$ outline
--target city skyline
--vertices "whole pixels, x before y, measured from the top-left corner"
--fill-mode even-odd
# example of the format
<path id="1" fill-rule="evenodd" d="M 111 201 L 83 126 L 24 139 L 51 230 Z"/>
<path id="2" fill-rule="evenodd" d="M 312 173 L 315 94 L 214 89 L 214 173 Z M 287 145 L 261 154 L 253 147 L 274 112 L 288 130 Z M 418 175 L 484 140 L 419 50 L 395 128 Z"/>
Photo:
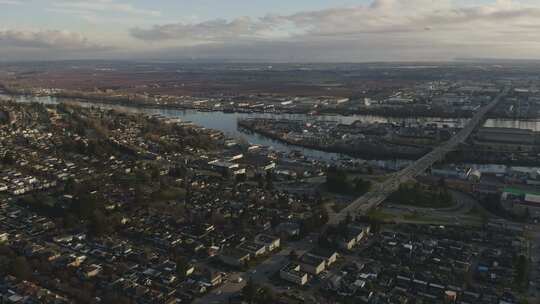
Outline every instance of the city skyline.
<path id="1" fill-rule="evenodd" d="M 496 58 L 539 59 L 540 41 L 538 31 L 540 27 L 540 5 L 534 1 L 503 0 L 493 1 L 374 0 L 306 1 L 274 1 L 271 5 L 262 1 L 152 1 L 100 0 L 96 1 L 0 0 L 0 60 L 123 59 L 223 59 L 248 61 L 309 62 L 422 61 L 444 61 L 459 58 Z"/>

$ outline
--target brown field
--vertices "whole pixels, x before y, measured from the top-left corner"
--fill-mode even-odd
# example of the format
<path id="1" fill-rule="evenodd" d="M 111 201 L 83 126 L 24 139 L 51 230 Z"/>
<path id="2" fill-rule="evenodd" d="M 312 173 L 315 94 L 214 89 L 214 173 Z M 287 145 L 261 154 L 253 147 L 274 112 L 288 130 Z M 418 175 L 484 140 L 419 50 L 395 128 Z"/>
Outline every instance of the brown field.
<path id="1" fill-rule="evenodd" d="M 267 94 L 289 96 L 350 96 L 363 95 L 367 91 L 395 88 L 412 85 L 413 81 L 388 78 L 381 78 L 380 75 L 354 70 L 339 72 L 324 69 L 304 70 L 283 68 L 278 70 L 255 70 L 220 67 L 204 67 L 190 66 L 186 68 L 175 65 L 150 65 L 106 64 L 89 64 L 77 66 L 69 65 L 48 65 L 41 67 L 11 67 L 0 69 L 9 73 L 0 73 L 0 81 L 32 88 L 52 88 L 87 91 L 102 90 L 111 90 L 128 93 L 143 93 L 180 96 L 235 96 L 255 94 Z"/>

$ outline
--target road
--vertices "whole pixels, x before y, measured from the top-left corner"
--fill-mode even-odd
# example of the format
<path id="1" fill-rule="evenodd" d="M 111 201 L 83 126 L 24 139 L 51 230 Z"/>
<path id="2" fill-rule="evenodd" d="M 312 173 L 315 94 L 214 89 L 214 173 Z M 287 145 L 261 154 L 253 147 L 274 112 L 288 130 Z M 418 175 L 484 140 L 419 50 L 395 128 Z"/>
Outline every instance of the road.
<path id="1" fill-rule="evenodd" d="M 385 208 L 394 210 L 403 211 L 408 211 L 429 212 L 433 213 L 456 214 L 464 214 L 470 211 L 476 205 L 478 205 L 477 201 L 471 197 L 471 196 L 461 192 L 453 190 L 449 190 L 455 204 L 450 207 L 438 208 L 420 207 L 405 205 L 396 204 L 388 203 L 384 205 Z"/>
<path id="2" fill-rule="evenodd" d="M 394 174 L 384 182 L 375 185 L 373 190 L 365 194 L 338 213 L 333 213 L 329 214 L 330 219 L 327 225 L 336 225 L 346 218 L 348 214 L 353 215 L 365 213 L 373 208 L 378 206 L 392 193 L 398 189 L 399 185 L 408 181 L 422 173 L 439 160 L 443 159 L 447 153 L 455 149 L 458 145 L 466 140 L 474 130 L 484 121 L 485 115 L 495 107 L 505 95 L 509 92 L 509 88 L 505 88 L 490 104 L 480 109 L 462 130 L 449 140 L 401 171 Z M 288 261 L 288 254 L 293 250 L 300 254 L 312 249 L 317 241 L 316 235 L 311 235 L 301 241 L 289 243 L 286 248 L 271 257 L 248 272 L 233 274 L 226 283 L 204 297 L 198 299 L 193 303 L 226 303 L 231 296 L 240 292 L 245 285 L 247 279 L 251 279 L 258 283 L 265 284 L 271 275 L 283 267 Z M 241 283 L 235 282 L 239 275 L 244 279 Z M 326 227 L 321 227 L 323 231 Z"/>
<path id="3" fill-rule="evenodd" d="M 529 250 L 530 258 L 529 287 L 529 297 L 530 303 L 540 303 L 540 225 L 528 225 L 528 231 L 530 235 L 530 246 Z"/>
<path id="4" fill-rule="evenodd" d="M 491 111 L 500 102 L 503 97 L 507 95 L 510 89 L 507 87 L 487 105 L 481 108 L 471 119 L 466 126 L 449 140 L 436 148 L 404 169 L 392 175 L 389 179 L 382 183 L 375 185 L 373 190 L 363 195 L 338 213 L 332 214 L 329 221 L 329 225 L 337 225 L 349 215 L 364 214 L 370 210 L 377 207 L 388 198 L 388 196 L 397 190 L 400 184 L 406 183 L 418 175 L 424 172 L 438 161 L 443 159 L 450 152 L 456 149 L 459 144 L 463 143 L 478 126 L 482 124 L 487 113 Z"/>
<path id="5" fill-rule="evenodd" d="M 276 253 L 260 264 L 246 272 L 240 272 L 234 273 L 229 276 L 228 281 L 208 294 L 201 298 L 197 299 L 194 303 L 202 304 L 213 303 L 227 303 L 229 298 L 234 295 L 240 293 L 246 282 L 250 279 L 259 284 L 265 284 L 273 274 L 285 266 L 289 261 L 289 253 L 293 250 L 299 255 L 301 255 L 307 251 L 312 249 L 318 238 L 318 234 L 311 234 L 300 241 L 288 243 L 286 248 L 277 253 Z M 242 282 L 238 283 L 238 277 L 242 277 Z"/>

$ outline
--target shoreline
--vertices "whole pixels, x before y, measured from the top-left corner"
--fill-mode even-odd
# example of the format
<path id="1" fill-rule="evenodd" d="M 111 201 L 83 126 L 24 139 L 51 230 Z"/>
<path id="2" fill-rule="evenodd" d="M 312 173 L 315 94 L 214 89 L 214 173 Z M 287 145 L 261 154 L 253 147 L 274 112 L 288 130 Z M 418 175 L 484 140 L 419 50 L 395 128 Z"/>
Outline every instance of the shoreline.
<path id="1" fill-rule="evenodd" d="M 392 160 L 396 159 L 411 160 L 415 160 L 425 155 L 425 153 L 412 155 L 396 152 L 391 154 L 389 153 L 381 153 L 381 151 L 357 151 L 342 149 L 339 147 L 323 147 L 315 145 L 291 141 L 281 137 L 271 132 L 262 130 L 255 128 L 244 122 L 238 120 L 238 125 L 244 130 L 261 135 L 273 140 L 295 147 L 305 148 L 325 152 L 341 154 L 354 158 L 358 158 L 366 160 Z M 514 166 L 535 167 L 540 166 L 540 161 L 536 162 L 521 160 L 510 161 L 506 160 L 490 160 L 484 162 L 482 158 L 469 157 L 465 156 L 460 159 L 454 159 L 448 163 L 459 162 L 467 163 L 469 162 L 481 165 L 488 164 Z M 463 151 L 470 155 L 474 155 L 475 151 Z"/>
<path id="2" fill-rule="evenodd" d="M 269 132 L 264 132 L 252 130 L 243 126 L 238 123 L 242 130 L 261 135 L 268 138 L 289 146 L 303 148 L 321 152 L 341 154 L 353 158 L 358 158 L 366 160 L 393 160 L 397 159 L 410 160 L 414 160 L 423 155 L 419 153 L 415 154 L 403 153 L 383 153 L 379 150 L 367 151 L 354 151 L 343 149 L 339 147 L 319 147 L 315 145 L 296 143 L 282 138 Z M 189 108 L 167 107 L 164 105 L 138 105 L 128 102 L 119 102 L 101 99 L 97 98 L 93 99 L 87 98 L 65 97 L 52 96 L 46 95 L 49 97 L 64 99 L 72 99 L 77 102 L 88 104 L 99 104 L 115 106 L 122 106 L 137 109 L 155 109 L 187 111 L 232 113 L 247 114 L 251 113 L 258 114 L 269 114 L 280 115 L 293 114 L 308 115 L 304 113 L 293 113 L 253 111 L 245 112 L 232 112 L 220 110 L 203 110 L 196 108 Z M 479 164 L 501 164 L 513 166 L 540 166 L 540 162 L 514 161 L 508 164 L 508 160 L 500 161 L 492 160 L 484 161 L 475 157 L 464 157 L 458 161 L 467 162 L 473 162 Z M 42 97 L 46 97 L 45 95 L 41 95 L 18 93 L 14 94 L 3 89 L 0 83 L 0 94 L 15 96 Z M 443 118 L 441 117 L 424 117 L 427 118 Z M 524 118 L 519 121 L 527 121 Z M 387 117 L 390 118 L 399 118 L 397 117 Z M 531 119 L 533 122 L 538 120 Z M 407 117 L 411 119 L 416 117 Z"/>
<path id="3" fill-rule="evenodd" d="M 348 150 L 337 146 L 333 147 L 332 146 L 324 147 L 311 144 L 291 141 L 281 137 L 271 132 L 266 131 L 254 128 L 242 121 L 238 121 L 238 125 L 241 129 L 264 136 L 270 139 L 278 141 L 287 145 L 319 151 L 346 155 L 355 158 L 359 158 L 367 160 L 391 160 L 396 159 L 411 160 L 415 160 L 425 154 L 423 153 L 401 153 L 397 152 L 387 153 L 388 152 L 381 153 L 381 151 L 376 149 L 362 151 L 358 150 Z M 430 152 L 428 151 L 424 153 Z"/>
<path id="4" fill-rule="evenodd" d="M 211 112 L 234 113 L 242 114 L 248 113 L 284 115 L 289 114 L 310 115 L 314 116 L 325 115 L 333 115 L 346 117 L 356 115 L 379 116 L 391 119 L 393 118 L 410 119 L 432 118 L 451 119 L 468 119 L 472 116 L 472 112 L 468 111 L 460 112 L 446 112 L 442 111 L 432 112 L 409 110 L 401 108 L 394 109 L 388 108 L 347 110 L 331 109 L 324 109 L 314 114 L 309 114 L 314 111 L 309 109 L 268 111 L 257 109 L 231 108 L 225 108 L 217 109 L 210 107 L 200 107 L 178 104 L 165 104 L 149 103 L 141 98 L 134 97 L 132 98 L 127 97 L 97 96 L 87 95 L 81 92 L 67 92 L 45 95 L 39 94 L 35 94 L 18 89 L 14 89 L 0 83 L 0 93 L 4 92 L 7 95 L 33 97 L 46 97 L 64 99 L 75 99 L 80 102 L 89 103 L 98 103 L 112 105 L 127 106 L 136 108 L 157 109 L 186 110 L 194 110 L 204 112 Z M 514 117 L 500 115 L 490 115 L 487 119 L 517 119 Z M 534 121 L 537 119 L 532 118 L 517 118 L 522 121 Z"/>

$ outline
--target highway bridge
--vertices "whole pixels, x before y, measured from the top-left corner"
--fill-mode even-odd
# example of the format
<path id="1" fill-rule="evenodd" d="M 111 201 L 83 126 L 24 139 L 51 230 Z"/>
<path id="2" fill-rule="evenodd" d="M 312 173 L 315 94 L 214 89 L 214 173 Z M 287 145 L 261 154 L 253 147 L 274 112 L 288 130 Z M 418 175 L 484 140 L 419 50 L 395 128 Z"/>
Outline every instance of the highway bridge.
<path id="1" fill-rule="evenodd" d="M 495 107 L 504 96 L 508 93 L 509 89 L 505 88 L 490 104 L 480 109 L 462 130 L 449 140 L 421 158 L 403 170 L 393 174 L 391 178 L 382 183 L 375 185 L 372 190 L 356 200 L 339 213 L 329 214 L 330 218 L 328 224 L 321 228 L 324 230 L 330 225 L 336 225 L 346 218 L 348 214 L 353 215 L 365 214 L 369 210 L 378 206 L 392 193 L 398 189 L 399 185 L 408 181 L 422 173 L 430 167 L 437 161 L 443 159 L 447 153 L 455 149 L 458 145 L 466 140 L 475 128 L 476 128 L 484 121 L 485 115 Z M 291 250 L 293 250 L 300 255 L 310 250 L 315 246 L 317 239 L 314 235 L 310 235 L 302 240 L 288 243 L 279 253 L 275 254 L 249 272 L 245 272 L 233 274 L 228 282 L 219 287 L 214 293 L 209 293 L 206 296 L 195 301 L 195 303 L 225 303 L 233 294 L 238 294 L 245 285 L 246 279 L 250 278 L 256 282 L 261 283 L 266 283 L 269 279 L 269 274 L 274 273 L 287 264 L 289 260 L 288 256 Z M 240 277 L 244 278 L 243 282 L 239 283 L 233 279 Z"/>
<path id="2" fill-rule="evenodd" d="M 373 189 L 359 198 L 338 213 L 330 214 L 328 225 L 337 225 L 349 215 L 354 216 L 364 214 L 370 210 L 377 207 L 381 204 L 394 192 L 398 189 L 399 185 L 407 182 L 425 171 L 438 161 L 443 159 L 450 152 L 454 150 L 469 137 L 474 130 L 484 122 L 486 114 L 496 107 L 499 102 L 508 94 L 510 88 L 507 87 L 487 105 L 481 108 L 470 120 L 463 129 L 462 129 L 449 140 L 436 148 L 404 169 L 394 174 L 385 182 L 374 185 Z"/>

